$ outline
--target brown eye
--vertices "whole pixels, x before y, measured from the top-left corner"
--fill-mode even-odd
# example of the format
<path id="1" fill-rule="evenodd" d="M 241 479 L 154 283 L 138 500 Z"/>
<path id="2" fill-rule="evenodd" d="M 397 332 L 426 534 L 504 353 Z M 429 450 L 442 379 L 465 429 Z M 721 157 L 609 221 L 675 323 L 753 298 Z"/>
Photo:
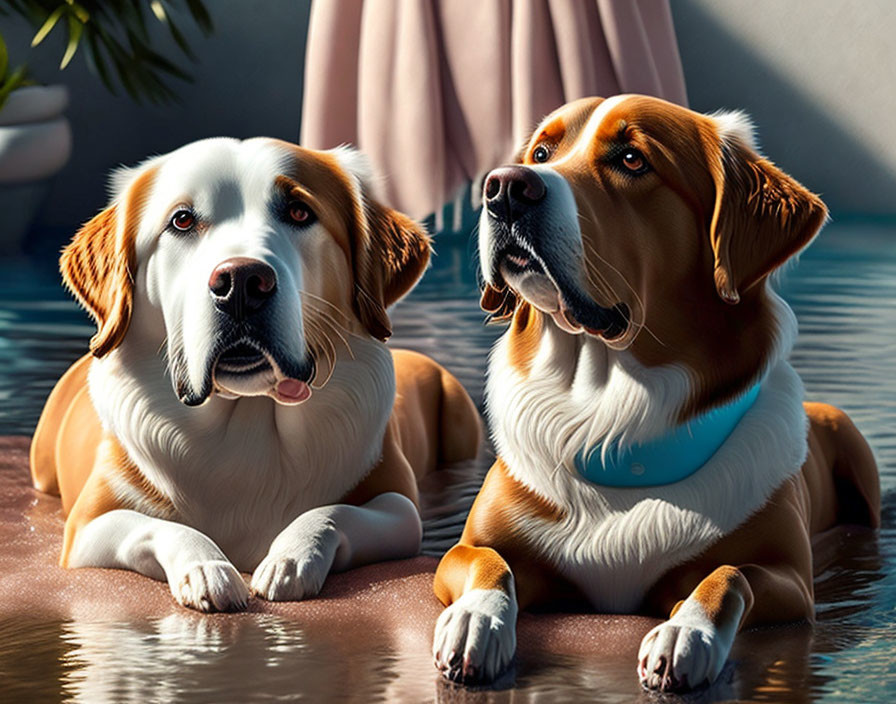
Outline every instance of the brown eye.
<path id="1" fill-rule="evenodd" d="M 195 215 L 190 209 L 183 208 L 176 211 L 172 217 L 170 222 L 172 227 L 177 230 L 183 232 L 191 230 L 195 223 Z"/>
<path id="2" fill-rule="evenodd" d="M 548 149 L 543 145 L 538 145 L 534 150 L 532 154 L 532 160 L 537 163 L 543 163 L 547 161 L 550 157 L 550 153 Z"/>
<path id="3" fill-rule="evenodd" d="M 299 224 L 308 224 L 313 218 L 313 213 L 307 205 L 300 201 L 292 201 L 289 205 L 289 215 L 292 221 Z"/>
<path id="4" fill-rule="evenodd" d="M 625 169 L 632 173 L 637 174 L 644 173 L 649 167 L 646 160 L 641 152 L 636 149 L 626 149 L 621 155 L 621 162 Z"/>

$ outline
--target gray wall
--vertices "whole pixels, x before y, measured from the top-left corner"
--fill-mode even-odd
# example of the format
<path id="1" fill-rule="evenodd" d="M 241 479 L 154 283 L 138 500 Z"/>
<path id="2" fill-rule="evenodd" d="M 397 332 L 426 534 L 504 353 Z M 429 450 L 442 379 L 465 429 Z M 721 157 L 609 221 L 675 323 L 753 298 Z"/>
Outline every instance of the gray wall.
<path id="1" fill-rule="evenodd" d="M 720 108 L 743 108 L 755 119 L 763 153 L 824 198 L 835 218 L 853 214 L 896 215 L 896 3 L 891 0 L 787 0 L 670 0 L 692 108 L 706 112 Z"/>
<path id="2" fill-rule="evenodd" d="M 63 73 L 56 70 L 64 49 L 64 28 L 60 25 L 48 39 L 55 42 L 46 51 L 42 46 L 29 53 L 27 49 L 33 30 L 25 23 L 3 18 L 3 32 L 9 44 L 13 63 L 29 54 L 34 75 L 43 83 L 62 82 L 70 87 L 71 104 L 67 112 L 75 136 L 71 162 L 55 177 L 37 226 L 52 238 L 68 238 L 73 227 L 95 213 L 105 202 L 106 174 L 117 165 L 136 163 L 151 154 L 165 152 L 194 140 L 214 136 L 246 137 L 264 135 L 297 141 L 300 123 L 304 57 L 310 0 L 205 0 L 215 23 L 215 33 L 206 39 L 187 17 L 179 24 L 185 30 L 200 61 L 194 65 L 182 57 L 163 26 L 153 20 L 153 33 L 167 54 L 189 70 L 195 78 L 192 84 L 170 81 L 180 91 L 181 105 L 138 105 L 123 93 L 117 97 L 109 94 L 98 79 L 90 73 L 83 55 L 78 55 Z"/>

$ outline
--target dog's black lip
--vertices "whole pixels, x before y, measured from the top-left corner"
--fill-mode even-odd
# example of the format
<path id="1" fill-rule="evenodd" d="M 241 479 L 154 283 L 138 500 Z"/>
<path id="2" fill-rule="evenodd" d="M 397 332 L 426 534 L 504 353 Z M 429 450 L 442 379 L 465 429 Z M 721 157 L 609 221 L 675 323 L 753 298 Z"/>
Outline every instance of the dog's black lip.
<path id="1" fill-rule="evenodd" d="M 598 335 L 608 341 L 618 339 L 628 330 L 631 318 L 629 306 L 622 302 L 618 302 L 609 307 L 604 307 L 589 297 L 574 289 L 558 284 L 565 309 L 574 322 L 583 327 L 589 334 Z"/>
<path id="2" fill-rule="evenodd" d="M 609 322 L 608 326 L 602 330 L 592 330 L 586 327 L 587 331 L 593 334 L 598 334 L 608 341 L 612 341 L 621 337 L 627 332 L 631 320 L 631 316 L 629 308 L 626 304 L 621 302 L 616 304 L 610 309 Z"/>
<path id="3" fill-rule="evenodd" d="M 496 282 L 503 286 L 508 285 L 501 272 L 520 274 L 530 272 L 549 276 L 557 287 L 565 309 L 573 320 L 590 334 L 599 336 L 608 341 L 613 341 L 623 336 L 628 330 L 631 319 L 631 313 L 628 306 L 620 301 L 608 307 L 602 306 L 569 282 L 565 276 L 556 276 L 552 271 L 554 267 L 533 249 L 523 246 L 516 241 L 519 234 L 508 230 L 505 226 L 501 234 L 502 243 L 494 257 Z M 525 266 L 520 266 L 508 257 L 514 257 L 529 260 Z"/>
<path id="4" fill-rule="evenodd" d="M 246 341 L 240 341 L 223 350 L 219 355 L 214 365 L 215 372 L 234 376 L 256 374 L 271 368 L 270 362 L 266 354 L 258 347 Z"/>

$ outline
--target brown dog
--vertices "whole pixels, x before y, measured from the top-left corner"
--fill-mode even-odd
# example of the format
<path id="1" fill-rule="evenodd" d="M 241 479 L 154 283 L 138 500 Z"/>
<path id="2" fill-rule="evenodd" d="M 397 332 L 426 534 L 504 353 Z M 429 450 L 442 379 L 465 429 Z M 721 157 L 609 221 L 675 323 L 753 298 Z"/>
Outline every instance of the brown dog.
<path id="1" fill-rule="evenodd" d="M 244 608 L 249 591 L 239 572 L 252 572 L 251 590 L 264 599 L 298 600 L 316 594 L 330 571 L 418 553 L 421 535 L 416 480 L 438 464 L 475 456 L 480 436 L 478 412 L 459 382 L 435 362 L 414 352 L 389 350 L 383 343 L 391 332 L 386 308 L 412 288 L 429 261 L 430 240 L 416 223 L 375 200 L 365 159 L 351 149 L 315 152 L 271 139 L 198 141 L 118 175 L 118 192 L 109 207 L 83 227 L 61 256 L 63 280 L 98 323 L 91 350 L 61 378 L 47 402 L 33 440 L 31 460 L 34 485 L 41 490 L 60 493 L 67 516 L 62 565 L 127 568 L 167 582 L 178 602 L 204 611 Z"/>
<path id="2" fill-rule="evenodd" d="M 879 525 L 879 487 L 875 461 L 866 442 L 844 413 L 824 404 L 803 403 L 802 383 L 786 361 L 797 330 L 794 314 L 768 284 L 768 276 L 811 241 L 827 217 L 823 202 L 756 152 L 750 122 L 740 113 L 702 115 L 654 98 L 632 95 L 578 100 L 558 110 L 538 126 L 516 165 L 493 170 L 486 181 L 479 250 L 486 283 L 482 306 L 511 323 L 491 355 L 487 403 L 498 456 L 470 513 L 461 541 L 440 561 L 434 591 L 447 607 L 436 626 L 434 654 L 438 666 L 452 680 L 490 681 L 506 667 L 514 650 L 517 609 L 575 594 L 603 611 L 669 614 L 669 619 L 644 637 L 637 665 L 642 684 L 657 689 L 696 687 L 717 677 L 739 628 L 813 618 L 811 535 L 842 521 Z"/>

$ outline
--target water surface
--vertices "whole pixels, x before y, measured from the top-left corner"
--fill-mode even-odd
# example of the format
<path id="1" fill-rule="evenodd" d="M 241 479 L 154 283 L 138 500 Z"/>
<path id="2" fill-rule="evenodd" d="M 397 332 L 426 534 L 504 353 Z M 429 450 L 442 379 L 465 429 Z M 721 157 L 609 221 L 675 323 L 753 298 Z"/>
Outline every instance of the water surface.
<path id="1" fill-rule="evenodd" d="M 689 696 L 688 701 L 775 701 L 890 702 L 896 699 L 896 328 L 896 228 L 832 224 L 784 279 L 781 290 L 798 315 L 801 334 L 792 358 L 806 385 L 809 399 L 833 403 L 848 411 L 876 451 L 884 494 L 884 522 L 882 531 L 840 530 L 820 543 L 816 589 L 818 624 L 751 631 L 738 639 L 728 668 L 714 689 Z M 60 621 L 28 615 L 0 620 L 0 699 L 91 701 L 221 701 L 225 691 L 227 700 L 472 701 L 628 701 L 651 698 L 636 687 L 633 654 L 541 656 L 519 663 L 515 681 L 490 692 L 464 691 L 438 683 L 422 640 L 411 645 L 368 637 L 355 647 L 352 634 L 305 627 L 262 613 L 234 624 L 185 612 L 149 622 L 121 620 Z M 51 257 L 4 261 L 0 266 L 0 434 L 31 434 L 44 399 L 60 373 L 83 352 L 93 326 L 60 287 Z M 393 311 L 396 344 L 427 352 L 454 372 L 481 406 L 486 355 L 500 328 L 483 326 L 474 276 L 474 252 L 466 240 L 442 239 L 433 266 L 419 287 Z M 488 461 L 443 477 L 429 488 L 424 552 L 437 556 L 458 537 L 464 512 Z"/>

